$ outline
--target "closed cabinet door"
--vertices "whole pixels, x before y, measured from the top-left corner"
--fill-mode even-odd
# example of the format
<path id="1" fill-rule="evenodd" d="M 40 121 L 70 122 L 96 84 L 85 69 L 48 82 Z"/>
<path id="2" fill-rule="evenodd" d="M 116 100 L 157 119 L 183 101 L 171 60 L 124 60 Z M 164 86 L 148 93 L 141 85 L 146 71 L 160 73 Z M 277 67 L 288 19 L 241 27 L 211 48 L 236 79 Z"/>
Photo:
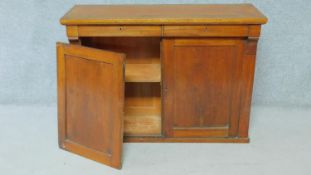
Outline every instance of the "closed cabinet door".
<path id="1" fill-rule="evenodd" d="M 163 116 L 164 134 L 169 137 L 195 137 L 199 138 L 206 137 L 234 137 L 237 135 L 239 116 L 241 75 L 242 63 L 242 58 L 244 43 L 242 39 L 214 39 L 164 39 L 162 44 L 163 84 Z"/>
<path id="2" fill-rule="evenodd" d="M 59 146 L 64 149 L 88 158 L 108 165 L 119 169 L 121 165 L 121 157 L 123 137 L 123 114 L 124 92 L 124 55 L 117 53 L 89 48 L 75 45 L 63 44 L 57 44 L 58 86 L 58 117 L 59 139 Z"/>

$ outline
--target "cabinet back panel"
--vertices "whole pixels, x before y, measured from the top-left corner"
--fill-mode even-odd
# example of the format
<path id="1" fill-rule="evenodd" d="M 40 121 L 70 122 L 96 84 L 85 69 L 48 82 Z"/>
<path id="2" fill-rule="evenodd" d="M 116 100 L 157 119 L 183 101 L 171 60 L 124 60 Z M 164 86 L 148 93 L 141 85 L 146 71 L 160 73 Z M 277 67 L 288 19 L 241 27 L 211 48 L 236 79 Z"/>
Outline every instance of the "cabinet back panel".
<path id="1" fill-rule="evenodd" d="M 103 37 L 84 37 L 86 38 L 82 38 L 82 45 L 113 51 L 117 52 L 121 52 L 126 54 L 126 63 L 129 64 L 149 64 L 160 63 L 160 38 L 158 37 Z"/>
<path id="2" fill-rule="evenodd" d="M 125 82 L 160 82 L 161 80 L 160 50 L 160 38 L 152 38 L 154 37 L 149 38 L 117 37 L 86 37 L 82 39 L 82 44 L 89 47 L 93 47 L 105 50 L 109 50 L 111 51 L 125 53 L 126 55 L 126 63 Z"/>

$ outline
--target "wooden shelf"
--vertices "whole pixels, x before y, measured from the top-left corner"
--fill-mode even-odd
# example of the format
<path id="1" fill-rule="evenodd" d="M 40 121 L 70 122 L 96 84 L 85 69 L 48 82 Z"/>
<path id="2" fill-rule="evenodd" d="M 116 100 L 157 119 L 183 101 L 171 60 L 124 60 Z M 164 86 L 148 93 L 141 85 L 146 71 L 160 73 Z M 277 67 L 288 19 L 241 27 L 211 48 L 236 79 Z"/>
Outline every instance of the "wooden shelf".
<path id="1" fill-rule="evenodd" d="M 160 135 L 161 133 L 161 112 L 159 108 L 144 108 L 127 107 L 125 108 L 124 125 L 124 135 L 127 136 L 153 136 Z"/>
<path id="2" fill-rule="evenodd" d="M 160 82 L 161 80 L 161 68 L 160 64 L 126 64 L 125 73 L 125 81 L 128 82 Z"/>

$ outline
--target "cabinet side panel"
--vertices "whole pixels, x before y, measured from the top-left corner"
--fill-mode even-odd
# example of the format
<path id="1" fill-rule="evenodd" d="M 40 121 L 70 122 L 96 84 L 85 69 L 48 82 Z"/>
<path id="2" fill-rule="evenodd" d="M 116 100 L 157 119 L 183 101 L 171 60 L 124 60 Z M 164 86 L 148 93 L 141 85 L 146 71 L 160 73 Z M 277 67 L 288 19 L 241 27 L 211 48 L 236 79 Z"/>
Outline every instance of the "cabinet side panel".
<path id="1" fill-rule="evenodd" d="M 252 97 L 255 68 L 256 59 L 257 39 L 259 38 L 257 38 L 253 40 L 246 40 L 245 43 L 246 48 L 244 54 L 243 62 L 242 75 L 242 79 L 243 79 L 241 87 L 241 105 L 240 114 L 239 129 L 238 133 L 239 137 L 246 138 L 248 137 L 249 127 L 250 116 Z"/>
<path id="2" fill-rule="evenodd" d="M 65 66 L 64 51 L 63 47 L 59 44 L 57 44 L 57 83 L 58 101 L 58 105 L 57 103 L 58 109 L 58 139 L 59 147 L 63 147 L 64 142 L 65 138 Z"/>

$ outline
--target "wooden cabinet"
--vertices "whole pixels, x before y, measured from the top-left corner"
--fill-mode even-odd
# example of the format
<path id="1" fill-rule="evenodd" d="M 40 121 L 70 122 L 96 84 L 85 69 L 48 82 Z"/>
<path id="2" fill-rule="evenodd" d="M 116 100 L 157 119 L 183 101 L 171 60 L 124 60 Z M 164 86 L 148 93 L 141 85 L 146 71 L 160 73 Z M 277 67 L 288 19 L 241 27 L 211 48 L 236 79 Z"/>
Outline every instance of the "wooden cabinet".
<path id="1" fill-rule="evenodd" d="M 249 142 L 248 130 L 257 43 L 260 33 L 261 25 L 268 21 L 252 4 L 239 4 L 237 5 L 94 5 L 80 5 L 73 8 L 61 19 L 61 23 L 66 26 L 69 44 L 57 43 L 58 80 L 58 102 L 59 146 L 64 149 L 91 159 L 117 168 L 121 168 L 122 142 Z"/>

